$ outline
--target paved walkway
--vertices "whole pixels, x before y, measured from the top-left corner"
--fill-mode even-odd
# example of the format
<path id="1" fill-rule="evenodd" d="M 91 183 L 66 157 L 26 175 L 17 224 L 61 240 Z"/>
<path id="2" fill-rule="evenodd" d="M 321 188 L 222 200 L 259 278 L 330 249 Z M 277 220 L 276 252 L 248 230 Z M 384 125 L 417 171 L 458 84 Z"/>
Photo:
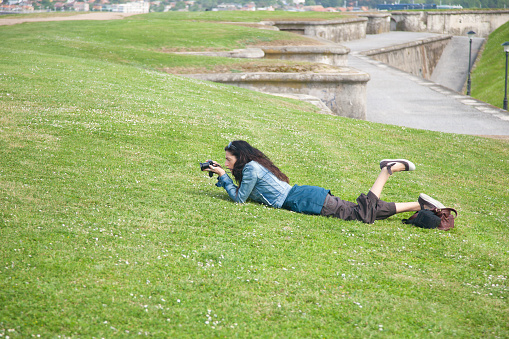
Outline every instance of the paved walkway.
<path id="1" fill-rule="evenodd" d="M 468 78 L 469 40 L 468 36 L 454 36 L 447 45 L 443 51 L 442 55 L 434 70 L 430 80 L 434 82 L 456 91 L 462 93 Z M 473 65 L 482 46 L 485 41 L 485 38 L 474 38 L 472 41 L 472 53 L 470 61 L 470 65 Z"/>
<path id="2" fill-rule="evenodd" d="M 340 43 L 352 49 L 349 55 L 349 66 L 369 73 L 371 78 L 367 86 L 367 120 L 377 122 L 422 129 L 445 132 L 476 135 L 509 136 L 509 112 L 503 110 L 461 94 L 440 84 L 417 77 L 364 56 L 360 52 L 428 38 L 437 35 L 430 33 L 398 32 L 391 32 L 378 35 L 368 35 L 366 39 Z M 464 60 L 452 51 L 446 56 L 452 60 Z M 465 47 L 468 52 L 468 38 Z M 465 66 L 468 74 L 468 61 Z M 480 41 L 476 41 L 476 45 L 480 45 Z"/>

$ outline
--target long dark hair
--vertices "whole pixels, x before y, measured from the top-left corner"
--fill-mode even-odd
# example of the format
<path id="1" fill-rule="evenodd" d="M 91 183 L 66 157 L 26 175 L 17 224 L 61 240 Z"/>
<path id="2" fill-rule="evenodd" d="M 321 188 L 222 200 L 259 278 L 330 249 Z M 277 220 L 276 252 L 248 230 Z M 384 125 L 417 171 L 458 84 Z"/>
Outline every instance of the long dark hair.
<path id="1" fill-rule="evenodd" d="M 225 150 L 229 152 L 237 158 L 236 162 L 232 170 L 232 174 L 239 185 L 239 187 L 243 177 L 242 172 L 246 164 L 251 161 L 256 161 L 272 173 L 280 180 L 289 183 L 289 178 L 261 151 L 251 146 L 248 142 L 241 140 L 237 140 L 229 143 Z"/>

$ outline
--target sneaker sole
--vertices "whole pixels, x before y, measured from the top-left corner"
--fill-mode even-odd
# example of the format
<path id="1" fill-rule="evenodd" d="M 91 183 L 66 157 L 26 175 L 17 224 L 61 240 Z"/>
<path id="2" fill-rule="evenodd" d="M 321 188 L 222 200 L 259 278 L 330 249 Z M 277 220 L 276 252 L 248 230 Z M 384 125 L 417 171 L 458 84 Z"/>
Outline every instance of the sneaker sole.
<path id="1" fill-rule="evenodd" d="M 380 167 L 381 169 L 385 167 L 388 163 L 391 163 L 396 162 L 405 164 L 406 171 L 414 171 L 416 168 L 415 163 L 414 165 L 411 161 L 404 159 L 385 159 L 380 162 Z"/>
<path id="2" fill-rule="evenodd" d="M 426 205 L 430 205 L 434 206 L 439 209 L 444 209 L 445 207 L 442 203 L 434 199 L 423 193 L 421 193 L 419 197 Z"/>

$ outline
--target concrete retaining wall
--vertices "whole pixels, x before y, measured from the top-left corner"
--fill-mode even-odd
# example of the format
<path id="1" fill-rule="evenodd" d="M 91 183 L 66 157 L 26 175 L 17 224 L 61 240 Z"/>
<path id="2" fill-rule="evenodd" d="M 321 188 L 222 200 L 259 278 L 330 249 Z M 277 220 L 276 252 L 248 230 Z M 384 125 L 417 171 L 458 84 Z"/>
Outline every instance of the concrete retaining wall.
<path id="1" fill-rule="evenodd" d="M 389 13 L 377 14 L 367 13 L 369 14 L 360 14 L 359 17 L 364 17 L 368 18 L 366 30 L 366 34 L 377 34 L 386 33 L 390 31 L 391 16 Z"/>
<path id="2" fill-rule="evenodd" d="M 509 10 L 488 10 L 484 11 L 481 10 L 477 11 L 455 11 L 433 12 L 391 12 L 391 18 L 392 22 L 391 30 L 422 32 L 427 32 L 445 34 L 450 34 L 458 36 L 462 36 L 471 30 L 475 31 L 477 37 L 486 37 L 497 28 L 509 21 Z"/>
<path id="3" fill-rule="evenodd" d="M 504 24 L 509 20 L 509 10 L 504 11 L 474 11 L 455 13 L 457 12 L 446 12 L 447 14 L 432 12 L 428 13 L 427 20 L 427 27 L 430 32 L 451 34 L 459 36 L 464 35 L 471 30 L 475 31 L 477 37 L 487 37 L 492 32 Z"/>
<path id="4" fill-rule="evenodd" d="M 223 74 L 206 74 L 184 75 L 187 77 L 203 80 L 233 85 L 258 91 L 272 93 L 306 94 L 317 97 L 322 100 L 331 111 L 336 115 L 359 119 L 366 119 L 366 86 L 370 76 L 366 73 L 349 68 L 345 68 L 340 71 L 342 72 L 334 73 L 307 74 L 301 73 L 245 73 Z"/>
<path id="5" fill-rule="evenodd" d="M 360 17 L 356 18 L 327 21 L 277 21 L 273 23 L 282 31 L 287 31 L 310 36 L 314 36 L 335 42 L 340 42 L 365 38 L 368 19 L 364 17 Z"/>
<path id="6" fill-rule="evenodd" d="M 391 30 L 401 31 L 422 32 L 427 31 L 426 24 L 426 16 L 425 12 L 391 12 L 391 19 L 392 21 L 391 26 Z"/>
<path id="7" fill-rule="evenodd" d="M 311 62 L 322 63 L 337 66 L 347 66 L 348 62 L 348 58 L 349 48 L 342 46 L 290 46 L 286 47 L 282 46 L 283 47 L 260 47 L 265 54 L 265 58 Z"/>
<path id="8" fill-rule="evenodd" d="M 365 55 L 399 69 L 412 74 L 426 79 L 430 79 L 434 69 L 438 62 L 441 56 L 443 51 L 451 39 L 451 35 L 446 36 L 440 36 L 403 44 L 386 48 L 378 49 L 363 53 Z"/>

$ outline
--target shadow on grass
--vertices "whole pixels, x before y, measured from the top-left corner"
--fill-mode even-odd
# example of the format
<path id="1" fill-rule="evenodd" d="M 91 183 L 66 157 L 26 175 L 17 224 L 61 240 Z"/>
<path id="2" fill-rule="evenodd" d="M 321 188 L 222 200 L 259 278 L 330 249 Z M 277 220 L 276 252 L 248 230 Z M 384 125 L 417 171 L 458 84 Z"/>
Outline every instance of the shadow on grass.
<path id="1" fill-rule="evenodd" d="M 232 201 L 227 194 L 223 192 L 219 192 L 215 193 L 199 191 L 195 190 L 190 190 L 190 189 L 186 191 L 190 195 L 199 196 L 201 197 L 205 195 L 206 196 L 212 197 L 218 199 L 229 202 L 233 202 Z"/>

